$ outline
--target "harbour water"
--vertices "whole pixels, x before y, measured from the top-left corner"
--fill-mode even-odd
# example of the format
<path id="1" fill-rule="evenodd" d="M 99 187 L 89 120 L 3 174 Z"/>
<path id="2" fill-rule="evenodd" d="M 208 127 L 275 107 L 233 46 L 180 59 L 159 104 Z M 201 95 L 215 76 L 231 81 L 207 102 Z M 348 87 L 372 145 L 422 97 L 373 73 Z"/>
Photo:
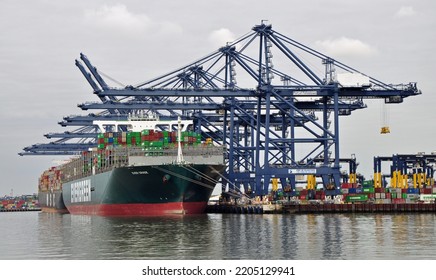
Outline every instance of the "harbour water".
<path id="1" fill-rule="evenodd" d="M 35 259 L 52 260 L 64 259 L 71 260 L 96 260 L 113 259 L 117 260 L 148 259 L 164 259 L 168 260 L 199 259 L 207 260 L 246 259 L 339 260 L 392 260 L 401 259 L 422 260 L 436 260 L 436 214 L 370 214 L 270 215 L 207 214 L 195 216 L 156 217 L 144 218 L 123 218 L 88 216 L 81 216 L 35 212 L 17 212 L 15 213 L 0 213 L 1 238 L 0 243 L 0 260 L 31 260 Z"/>

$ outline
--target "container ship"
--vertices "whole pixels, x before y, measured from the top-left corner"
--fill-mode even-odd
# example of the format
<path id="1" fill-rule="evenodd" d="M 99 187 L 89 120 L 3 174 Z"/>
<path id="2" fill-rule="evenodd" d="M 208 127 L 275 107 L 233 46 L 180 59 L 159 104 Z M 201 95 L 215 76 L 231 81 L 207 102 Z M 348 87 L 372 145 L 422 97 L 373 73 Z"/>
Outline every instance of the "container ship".
<path id="1" fill-rule="evenodd" d="M 63 207 L 71 214 L 111 216 L 136 216 L 186 214 L 198 214 L 204 212 L 211 194 L 225 168 L 224 160 L 225 148 L 221 146 L 214 146 L 210 138 L 202 142 L 200 134 L 187 130 L 193 121 L 162 121 L 155 117 L 149 118 L 132 118 L 125 121 L 94 122 L 103 131 L 109 127 L 115 131 L 119 129 L 128 128 L 127 132 L 105 132 L 98 134 L 97 147 L 83 153 L 79 156 L 62 165 L 50 169 L 42 174 L 54 173 L 56 180 L 43 180 L 44 184 L 40 182 L 39 195 L 43 210 L 59 210 Z M 164 126 L 169 130 L 159 130 Z"/>
<path id="2" fill-rule="evenodd" d="M 62 191 L 61 174 L 61 170 L 57 167 L 52 167 L 42 173 L 39 179 L 38 186 L 38 199 L 41 209 L 45 212 L 68 213 L 68 211 L 64 203 L 63 198 Z"/>

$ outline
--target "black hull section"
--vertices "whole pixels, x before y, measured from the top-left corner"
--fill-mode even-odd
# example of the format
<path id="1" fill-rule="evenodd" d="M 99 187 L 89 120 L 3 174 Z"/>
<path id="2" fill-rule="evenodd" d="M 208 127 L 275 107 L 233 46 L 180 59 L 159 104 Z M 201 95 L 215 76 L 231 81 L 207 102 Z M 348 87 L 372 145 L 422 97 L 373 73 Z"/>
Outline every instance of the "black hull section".
<path id="1" fill-rule="evenodd" d="M 220 175 L 224 169 L 224 165 L 170 165 L 126 167 L 116 168 L 107 172 L 90 176 L 63 184 L 63 190 L 65 203 L 71 214 L 121 215 L 131 213 L 133 208 L 143 216 L 149 211 L 153 214 L 203 212 Z"/>
<path id="2" fill-rule="evenodd" d="M 55 212 L 64 213 L 68 212 L 68 211 L 64 202 L 62 190 L 56 190 L 54 191 L 39 191 L 38 196 L 38 200 L 42 211 L 47 212 Z"/>

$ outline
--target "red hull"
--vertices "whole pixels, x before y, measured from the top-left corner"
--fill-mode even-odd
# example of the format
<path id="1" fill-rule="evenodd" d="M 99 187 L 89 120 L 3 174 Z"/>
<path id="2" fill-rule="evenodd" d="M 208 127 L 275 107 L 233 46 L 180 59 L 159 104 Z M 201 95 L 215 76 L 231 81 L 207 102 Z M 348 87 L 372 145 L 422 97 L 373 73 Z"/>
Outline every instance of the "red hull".
<path id="1" fill-rule="evenodd" d="M 199 214 L 204 213 L 208 202 L 173 202 L 171 203 L 139 204 L 92 204 L 72 205 L 67 208 L 71 214 L 86 215 L 113 216 L 151 216 L 170 215 Z"/>

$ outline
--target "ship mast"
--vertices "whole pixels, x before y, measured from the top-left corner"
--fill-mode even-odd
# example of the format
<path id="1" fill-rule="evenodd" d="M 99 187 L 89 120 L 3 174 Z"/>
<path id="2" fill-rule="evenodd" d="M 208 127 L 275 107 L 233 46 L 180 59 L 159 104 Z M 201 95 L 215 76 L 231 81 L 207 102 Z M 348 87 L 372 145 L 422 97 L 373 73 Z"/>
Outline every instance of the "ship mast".
<path id="1" fill-rule="evenodd" d="M 182 152 L 181 141 L 181 119 L 179 115 L 178 120 L 178 149 L 177 160 L 177 164 L 182 164 L 184 161 Z"/>

